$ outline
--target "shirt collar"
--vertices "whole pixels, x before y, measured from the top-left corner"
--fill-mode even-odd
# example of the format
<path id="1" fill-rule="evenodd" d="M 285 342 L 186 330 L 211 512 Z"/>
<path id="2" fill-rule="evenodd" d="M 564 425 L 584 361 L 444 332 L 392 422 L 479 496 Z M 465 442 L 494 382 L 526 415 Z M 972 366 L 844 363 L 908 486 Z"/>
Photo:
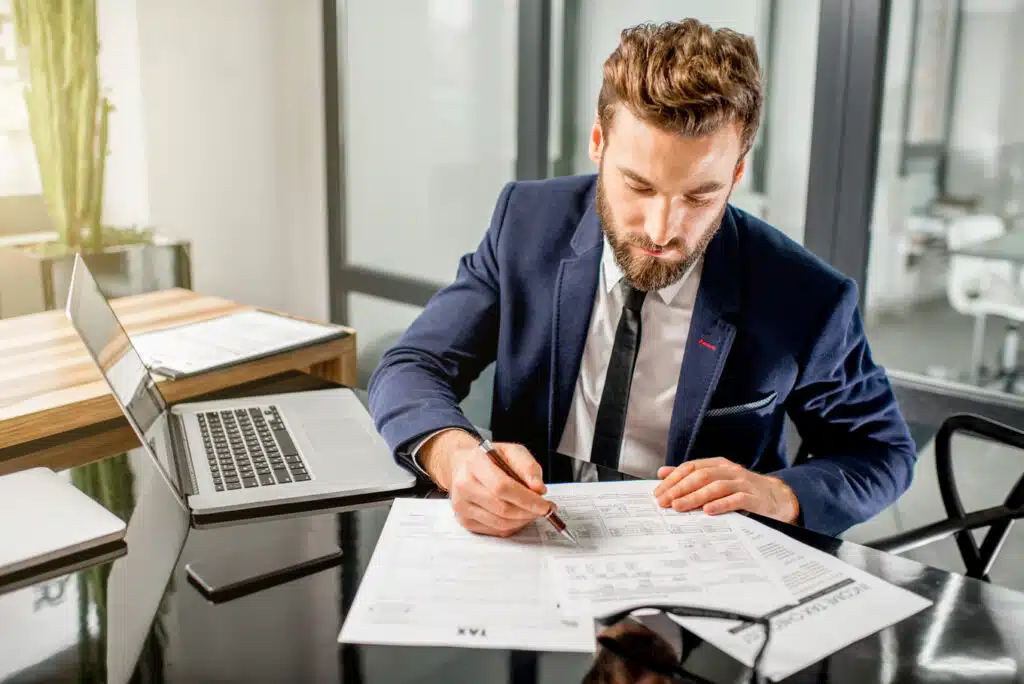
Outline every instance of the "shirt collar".
<path id="1" fill-rule="evenodd" d="M 603 242 L 602 265 L 605 290 L 608 294 L 625 278 L 614 257 L 614 252 L 604 237 Z M 657 291 L 659 297 L 663 303 L 671 305 L 699 265 L 703 258 L 695 261 L 677 281 Z"/>

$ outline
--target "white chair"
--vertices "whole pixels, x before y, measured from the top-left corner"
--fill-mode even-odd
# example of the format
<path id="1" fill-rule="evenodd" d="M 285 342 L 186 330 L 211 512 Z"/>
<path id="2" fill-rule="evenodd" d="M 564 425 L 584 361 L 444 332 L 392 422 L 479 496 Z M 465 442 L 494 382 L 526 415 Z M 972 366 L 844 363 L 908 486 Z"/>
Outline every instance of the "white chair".
<path id="1" fill-rule="evenodd" d="M 1019 323 L 1024 321 L 1024 294 L 1019 287 L 1014 264 L 1007 261 L 954 254 L 951 255 L 947 281 L 947 295 L 950 303 L 957 312 L 976 318 L 972 344 L 970 376 L 973 382 L 977 382 L 982 361 L 986 316 L 998 316 Z M 995 215 L 972 215 L 954 219 L 948 224 L 947 243 L 951 252 L 997 238 L 1006 233 L 1003 221 Z M 1016 335 L 1009 335 L 1005 342 L 1003 367 L 1016 368 Z"/>

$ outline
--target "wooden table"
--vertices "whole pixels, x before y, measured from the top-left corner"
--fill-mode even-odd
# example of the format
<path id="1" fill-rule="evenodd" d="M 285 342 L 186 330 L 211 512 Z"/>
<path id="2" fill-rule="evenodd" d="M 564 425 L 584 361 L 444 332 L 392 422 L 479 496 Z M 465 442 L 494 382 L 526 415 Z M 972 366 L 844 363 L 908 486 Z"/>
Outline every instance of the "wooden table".
<path id="1" fill-rule="evenodd" d="M 136 439 L 77 334 L 60 310 L 0 320 L 0 474 L 37 465 L 61 468 L 107 457 L 138 446 Z M 348 335 L 319 344 L 192 377 L 174 381 L 158 378 L 160 389 L 172 403 L 259 381 L 293 369 L 352 386 L 357 384 L 355 331 Z M 208 319 L 252 308 L 221 298 L 200 295 L 185 289 L 174 289 L 113 300 L 113 306 L 130 334 Z"/>

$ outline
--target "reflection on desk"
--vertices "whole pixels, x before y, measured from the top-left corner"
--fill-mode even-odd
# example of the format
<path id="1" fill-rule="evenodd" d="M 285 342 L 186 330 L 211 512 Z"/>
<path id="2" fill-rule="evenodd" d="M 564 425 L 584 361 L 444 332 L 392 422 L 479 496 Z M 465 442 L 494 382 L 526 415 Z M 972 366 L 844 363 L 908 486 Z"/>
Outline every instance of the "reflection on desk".
<path id="1" fill-rule="evenodd" d="M 387 502 L 358 509 L 205 530 L 189 530 L 161 492 L 151 462 L 137 451 L 122 461 L 133 482 L 127 556 L 89 570 L 43 581 L 0 596 L 0 682 L 118 681 L 134 668 L 141 681 L 347 682 L 579 682 L 593 666 L 592 655 L 441 648 L 367 647 L 336 644 L 336 638 L 386 518 Z M 775 528 L 881 578 L 933 600 L 936 605 L 899 624 L 849 646 L 828 659 L 786 680 L 790 682 L 1014 682 L 1024 680 L 1024 595 L 779 523 Z M 344 555 L 342 565 L 225 603 L 211 604 L 185 578 L 184 563 L 202 563 L 225 574 L 249 575 L 251 567 L 286 566 L 305 560 L 331 546 L 340 546 Z"/>

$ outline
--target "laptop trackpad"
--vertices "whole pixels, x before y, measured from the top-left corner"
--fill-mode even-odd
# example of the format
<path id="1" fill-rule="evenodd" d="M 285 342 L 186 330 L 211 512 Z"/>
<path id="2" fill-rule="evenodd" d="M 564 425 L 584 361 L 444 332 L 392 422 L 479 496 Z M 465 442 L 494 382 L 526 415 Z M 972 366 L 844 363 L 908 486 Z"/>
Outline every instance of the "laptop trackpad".
<path id="1" fill-rule="evenodd" d="M 324 457 L 341 455 L 345 461 L 347 457 L 358 457 L 380 449 L 374 436 L 367 432 L 366 428 L 354 419 L 336 418 L 304 419 L 301 424 L 303 431 L 319 456 Z M 382 451 L 381 456 L 386 458 L 386 452 Z"/>

